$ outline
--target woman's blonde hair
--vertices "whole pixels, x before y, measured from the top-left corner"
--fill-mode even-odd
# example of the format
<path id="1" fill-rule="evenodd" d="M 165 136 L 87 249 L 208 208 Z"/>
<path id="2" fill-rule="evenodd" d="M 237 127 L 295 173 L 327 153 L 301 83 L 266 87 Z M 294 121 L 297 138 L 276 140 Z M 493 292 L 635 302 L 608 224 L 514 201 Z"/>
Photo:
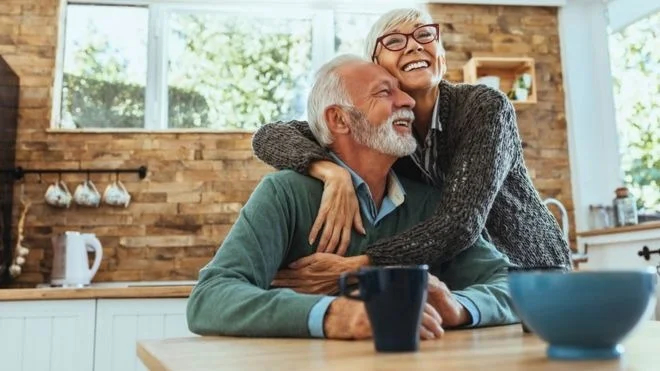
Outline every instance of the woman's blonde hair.
<path id="1" fill-rule="evenodd" d="M 430 14 L 423 10 L 415 8 L 402 8 L 392 10 L 382 15 L 372 26 L 365 40 L 365 45 L 364 54 L 367 59 L 372 60 L 372 56 L 376 45 L 376 40 L 385 33 L 389 32 L 398 26 L 403 24 L 410 23 L 421 22 L 426 24 L 434 22 Z M 439 54 L 444 56 L 444 49 L 442 45 L 441 39 L 438 40 L 439 48 Z"/>

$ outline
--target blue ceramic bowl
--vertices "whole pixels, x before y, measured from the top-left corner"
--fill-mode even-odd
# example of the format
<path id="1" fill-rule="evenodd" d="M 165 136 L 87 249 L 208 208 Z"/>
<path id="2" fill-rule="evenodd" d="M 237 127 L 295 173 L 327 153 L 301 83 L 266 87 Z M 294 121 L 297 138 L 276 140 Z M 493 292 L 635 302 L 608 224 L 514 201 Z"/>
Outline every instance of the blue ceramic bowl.
<path id="1" fill-rule="evenodd" d="M 605 359 L 618 358 L 623 351 L 622 340 L 644 319 L 648 318 L 655 302 L 655 288 L 657 281 L 655 269 L 635 271 L 582 271 L 578 272 L 544 271 L 509 271 L 508 280 L 514 308 L 519 317 L 532 331 L 549 344 L 547 352 L 548 357 L 556 359 Z"/>

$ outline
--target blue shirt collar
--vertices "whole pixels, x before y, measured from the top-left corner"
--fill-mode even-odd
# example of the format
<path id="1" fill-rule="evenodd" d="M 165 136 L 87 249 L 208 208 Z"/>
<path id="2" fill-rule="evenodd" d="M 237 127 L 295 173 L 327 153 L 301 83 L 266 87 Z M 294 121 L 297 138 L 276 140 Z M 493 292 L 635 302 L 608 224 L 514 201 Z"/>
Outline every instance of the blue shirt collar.
<path id="1" fill-rule="evenodd" d="M 334 152 L 330 151 L 330 154 L 338 164 L 349 171 L 356 193 L 363 214 L 372 225 L 375 225 L 386 216 L 392 212 L 404 202 L 406 193 L 394 171 L 390 170 L 388 174 L 387 185 L 387 191 L 381 204 L 380 210 L 377 210 L 371 193 L 365 181 L 354 171 L 339 158 Z"/>

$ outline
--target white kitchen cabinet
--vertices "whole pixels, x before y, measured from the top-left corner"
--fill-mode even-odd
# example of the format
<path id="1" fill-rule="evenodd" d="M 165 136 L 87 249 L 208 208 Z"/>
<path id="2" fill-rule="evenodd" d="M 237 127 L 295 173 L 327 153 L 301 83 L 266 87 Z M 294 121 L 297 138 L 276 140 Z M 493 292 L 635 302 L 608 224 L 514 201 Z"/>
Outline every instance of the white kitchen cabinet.
<path id="1" fill-rule="evenodd" d="M 99 299 L 97 304 L 96 323 L 96 347 L 94 367 L 94 371 L 123 371 L 146 370 L 136 355 L 136 344 L 139 340 L 194 336 L 188 329 L 185 315 L 187 299 Z"/>
<path id="2" fill-rule="evenodd" d="M 610 233 L 594 234 L 586 233 L 582 236 L 577 235 L 578 248 L 588 256 L 588 262 L 579 264 L 579 270 L 610 270 L 637 269 L 649 267 L 657 268 L 660 264 L 660 254 L 651 254 L 648 261 L 638 253 L 646 246 L 650 250 L 660 249 L 660 227 L 653 229 L 626 231 L 616 233 Z M 660 305 L 656 305 L 655 312 L 651 314 L 651 319 L 660 319 Z M 656 298 L 660 298 L 660 283 L 657 287 Z"/>
<path id="3" fill-rule="evenodd" d="M 91 299 L 83 300 L 0 301 L 0 369 L 15 371 L 93 371 L 94 361 L 94 339 L 96 300 Z"/>

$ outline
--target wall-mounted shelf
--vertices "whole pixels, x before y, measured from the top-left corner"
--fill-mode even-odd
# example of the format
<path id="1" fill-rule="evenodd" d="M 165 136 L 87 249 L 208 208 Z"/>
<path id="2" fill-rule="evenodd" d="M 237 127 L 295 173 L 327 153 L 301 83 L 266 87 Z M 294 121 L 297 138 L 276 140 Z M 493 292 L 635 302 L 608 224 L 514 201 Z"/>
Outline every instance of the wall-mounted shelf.
<path id="1" fill-rule="evenodd" d="M 464 79 L 465 83 L 473 84 L 477 83 L 479 79 L 485 76 L 497 76 L 500 80 L 499 88 L 506 94 L 510 91 L 516 78 L 523 74 L 529 74 L 531 77 L 531 86 L 526 100 L 512 100 L 514 106 L 522 106 L 537 103 L 535 64 L 533 58 L 523 57 L 502 57 L 480 56 L 471 58 L 463 67 Z"/>

